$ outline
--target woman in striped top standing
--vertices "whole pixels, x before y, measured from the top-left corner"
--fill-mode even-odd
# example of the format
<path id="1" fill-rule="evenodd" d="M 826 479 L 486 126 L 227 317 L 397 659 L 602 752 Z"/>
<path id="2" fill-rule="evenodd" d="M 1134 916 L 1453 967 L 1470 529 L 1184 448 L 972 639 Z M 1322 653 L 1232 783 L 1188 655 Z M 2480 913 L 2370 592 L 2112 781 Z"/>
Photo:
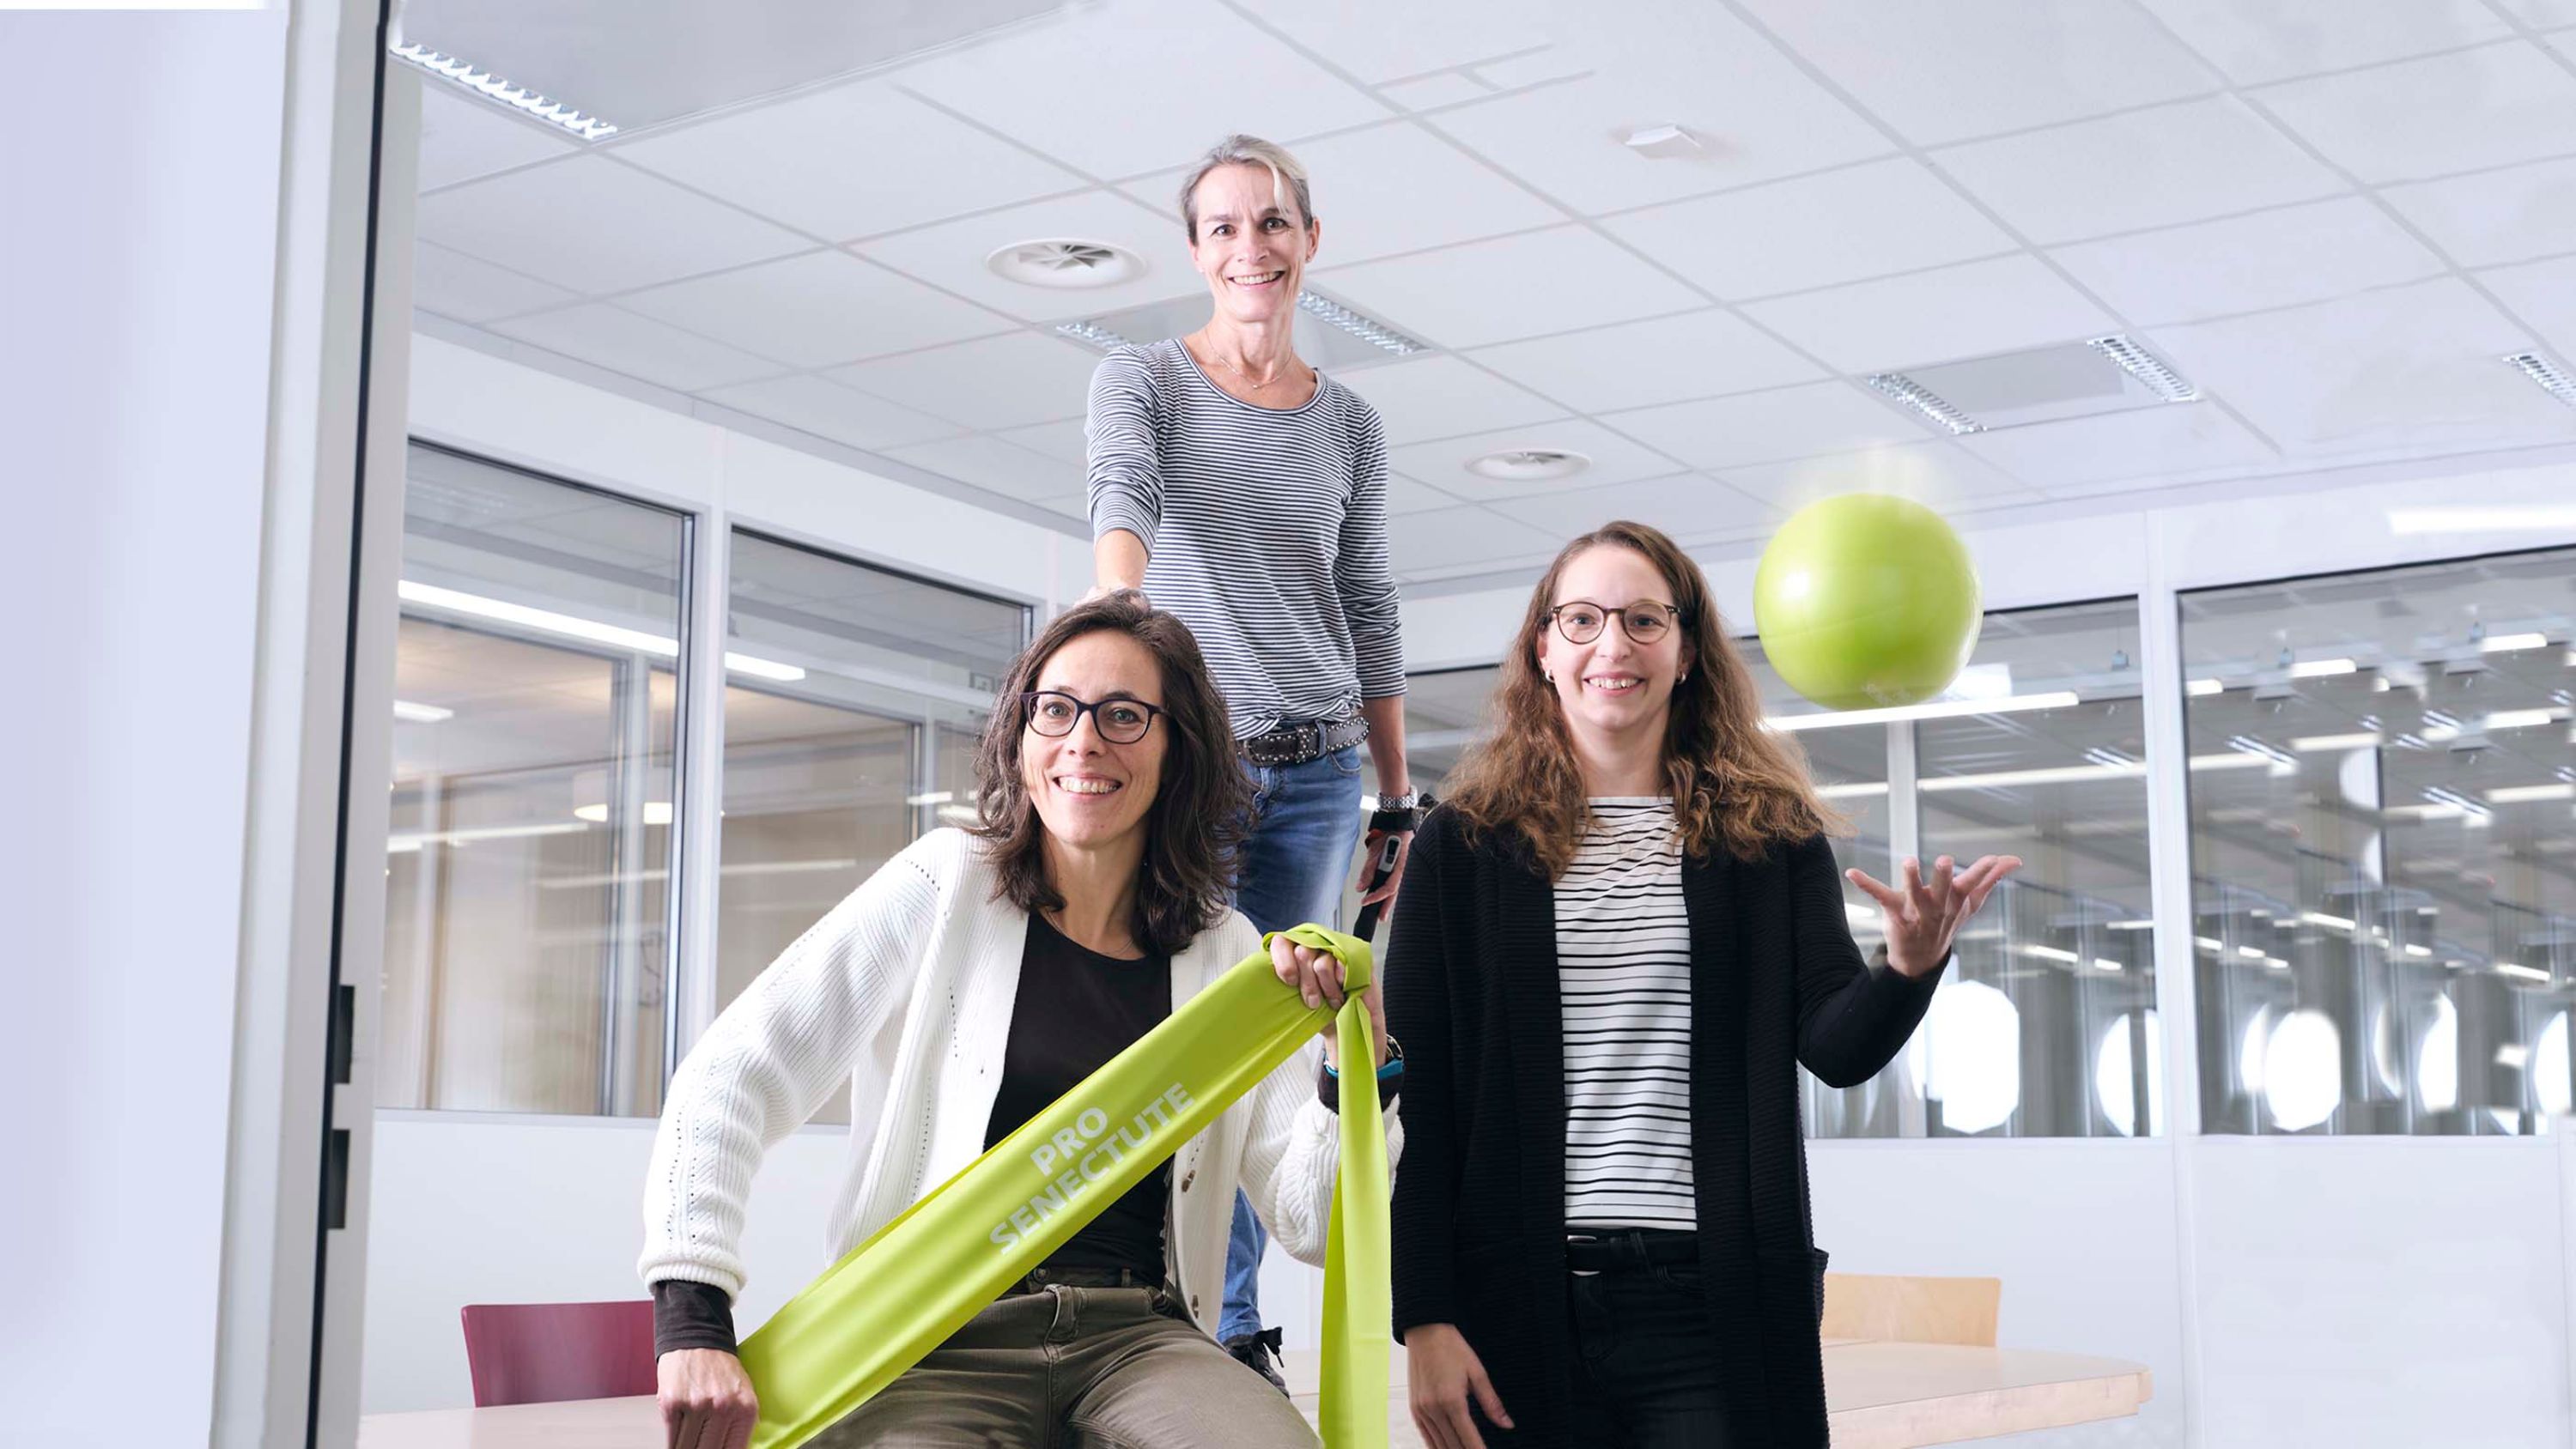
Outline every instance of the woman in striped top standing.
<path id="1" fill-rule="evenodd" d="M 1397 595 L 1388 564 L 1385 442 L 1371 405 L 1299 359 L 1292 339 L 1304 271 L 1321 243 L 1306 171 L 1283 147 L 1239 134 L 1215 145 L 1186 176 L 1178 196 L 1192 260 L 1212 297 L 1209 322 L 1188 336 L 1117 350 L 1098 366 L 1088 402 L 1087 488 L 1095 536 L 1096 594 L 1137 587 L 1190 627 L 1225 697 L 1255 795 L 1238 866 L 1236 906 L 1263 932 L 1333 920 L 1361 832 L 1360 742 L 1371 739 L 1379 796 L 1368 845 L 1398 840 L 1396 874 L 1364 899 L 1392 901 L 1414 818 L 1403 743 L 1403 665 Z M 1260 1324 L 1256 1274 L 1266 1242 L 1248 1203 L 1238 1201 L 1219 1339 L 1285 1391 L 1272 1359 L 1279 1338 Z"/>
<path id="2" fill-rule="evenodd" d="M 1417 1426 L 1438 1449 L 1506 1443 L 1821 1449 L 1828 1441 L 1818 1332 L 1823 1255 L 1813 1245 L 1795 1067 L 1839 1086 L 1865 1081 L 1897 1053 L 1926 1008 L 1958 927 L 2021 862 L 2010 857 L 1906 867 L 1899 887 L 1848 873 L 1887 909 L 1888 954 L 1865 962 L 1851 937 L 1826 831 L 1839 823 L 1816 795 L 1794 742 L 1762 728 L 1757 690 L 1710 602 L 1703 573 L 1658 530 L 1620 521 L 1569 543 L 1539 584 L 1502 671 L 1491 736 L 1454 776 L 1450 799 L 1424 821 L 1386 978 L 1390 1028 L 1408 1043 L 1408 1156 L 1394 1196 L 1394 1301 Z"/>

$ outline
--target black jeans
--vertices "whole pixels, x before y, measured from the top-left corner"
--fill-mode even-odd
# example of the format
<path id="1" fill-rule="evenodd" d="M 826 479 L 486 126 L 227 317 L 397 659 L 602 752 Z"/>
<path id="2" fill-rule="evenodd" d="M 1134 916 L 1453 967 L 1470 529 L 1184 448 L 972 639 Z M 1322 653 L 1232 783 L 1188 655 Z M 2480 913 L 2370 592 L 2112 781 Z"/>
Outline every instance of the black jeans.
<path id="1" fill-rule="evenodd" d="M 1697 1265 L 1650 1265 L 1624 1270 L 1568 1276 L 1568 1295 L 1575 1355 L 1569 1443 L 1612 1449 L 1728 1449 L 1725 1400 L 1718 1381 L 1714 1330 Z"/>

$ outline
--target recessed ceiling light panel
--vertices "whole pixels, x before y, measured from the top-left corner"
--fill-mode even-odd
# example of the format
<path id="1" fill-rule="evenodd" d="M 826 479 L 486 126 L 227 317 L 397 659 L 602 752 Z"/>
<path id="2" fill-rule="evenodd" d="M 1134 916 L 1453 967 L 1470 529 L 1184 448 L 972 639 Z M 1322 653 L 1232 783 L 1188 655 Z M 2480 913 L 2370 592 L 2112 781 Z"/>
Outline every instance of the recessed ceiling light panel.
<path id="1" fill-rule="evenodd" d="M 2198 400 L 2200 394 L 2194 385 L 2130 338 L 2119 334 L 2089 340 L 2088 345 L 2100 352 L 2167 402 L 2188 402 Z"/>
<path id="2" fill-rule="evenodd" d="M 1903 374 L 1883 373 L 1869 376 L 1866 380 L 1872 388 L 1940 424 L 1957 436 L 1984 431 L 1984 425 L 1934 392 Z"/>
<path id="3" fill-rule="evenodd" d="M 1132 253 L 1108 243 L 1073 237 L 1016 242 L 997 249 L 987 257 L 987 266 L 1000 277 L 1027 285 L 1054 290 L 1069 290 L 1105 287 L 1134 279 L 1146 270 L 1143 261 Z"/>
<path id="4" fill-rule="evenodd" d="M 389 52 L 431 74 L 562 129 L 586 141 L 598 141 L 616 133 L 620 128 L 534 91 L 513 84 L 458 58 L 415 43 L 396 43 L 389 46 Z"/>
<path id="5" fill-rule="evenodd" d="M 1575 451 L 1541 448 L 1502 449 L 1471 460 L 1467 466 L 1469 471 L 1482 477 L 1509 482 L 1553 481 L 1571 477 L 1587 469 L 1592 462 L 1587 455 Z"/>
<path id="6" fill-rule="evenodd" d="M 2525 352 L 2506 356 L 2503 360 L 2521 371 L 2536 384 L 2563 403 L 2576 407 L 2576 373 L 2571 373 L 2540 354 Z"/>

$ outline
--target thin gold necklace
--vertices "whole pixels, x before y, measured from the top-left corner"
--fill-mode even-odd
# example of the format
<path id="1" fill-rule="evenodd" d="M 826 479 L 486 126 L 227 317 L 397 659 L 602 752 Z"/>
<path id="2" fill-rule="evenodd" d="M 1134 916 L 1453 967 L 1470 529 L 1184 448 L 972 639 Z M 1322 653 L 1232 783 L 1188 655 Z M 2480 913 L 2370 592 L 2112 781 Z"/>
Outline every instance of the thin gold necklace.
<path id="1" fill-rule="evenodd" d="M 1288 365 L 1283 367 L 1279 373 L 1267 381 L 1255 380 L 1239 361 L 1225 356 L 1214 349 L 1212 342 L 1204 332 L 1200 336 L 1201 343 L 1215 359 L 1237 374 L 1249 389 L 1257 391 L 1273 386 L 1291 376 L 1296 359 L 1291 358 Z"/>

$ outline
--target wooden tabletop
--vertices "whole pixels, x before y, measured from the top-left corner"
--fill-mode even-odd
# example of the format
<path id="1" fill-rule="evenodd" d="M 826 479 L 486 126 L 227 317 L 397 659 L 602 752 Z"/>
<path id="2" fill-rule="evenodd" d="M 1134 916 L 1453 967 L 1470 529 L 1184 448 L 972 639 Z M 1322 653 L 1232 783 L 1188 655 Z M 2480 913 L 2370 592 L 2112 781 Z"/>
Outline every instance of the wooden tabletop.
<path id="1" fill-rule="evenodd" d="M 1835 1449 L 1905 1449 L 2132 1415 L 2152 1393 L 2148 1370 L 2122 1361 L 2038 1351 L 1828 1339 L 1824 1355 L 1829 1410 Z M 360 1424 L 358 1449 L 656 1449 L 663 1439 L 653 1399 L 630 1398 L 497 1408 L 367 1416 Z M 1393 1449 L 1420 1446 L 1406 1406 L 1402 1348 L 1394 1360 L 1390 1424 Z M 1313 1383 L 1315 1354 L 1287 1357 L 1292 1388 Z M 1296 1400 L 1312 1417 L 1315 1397 L 1306 1391 Z"/>

